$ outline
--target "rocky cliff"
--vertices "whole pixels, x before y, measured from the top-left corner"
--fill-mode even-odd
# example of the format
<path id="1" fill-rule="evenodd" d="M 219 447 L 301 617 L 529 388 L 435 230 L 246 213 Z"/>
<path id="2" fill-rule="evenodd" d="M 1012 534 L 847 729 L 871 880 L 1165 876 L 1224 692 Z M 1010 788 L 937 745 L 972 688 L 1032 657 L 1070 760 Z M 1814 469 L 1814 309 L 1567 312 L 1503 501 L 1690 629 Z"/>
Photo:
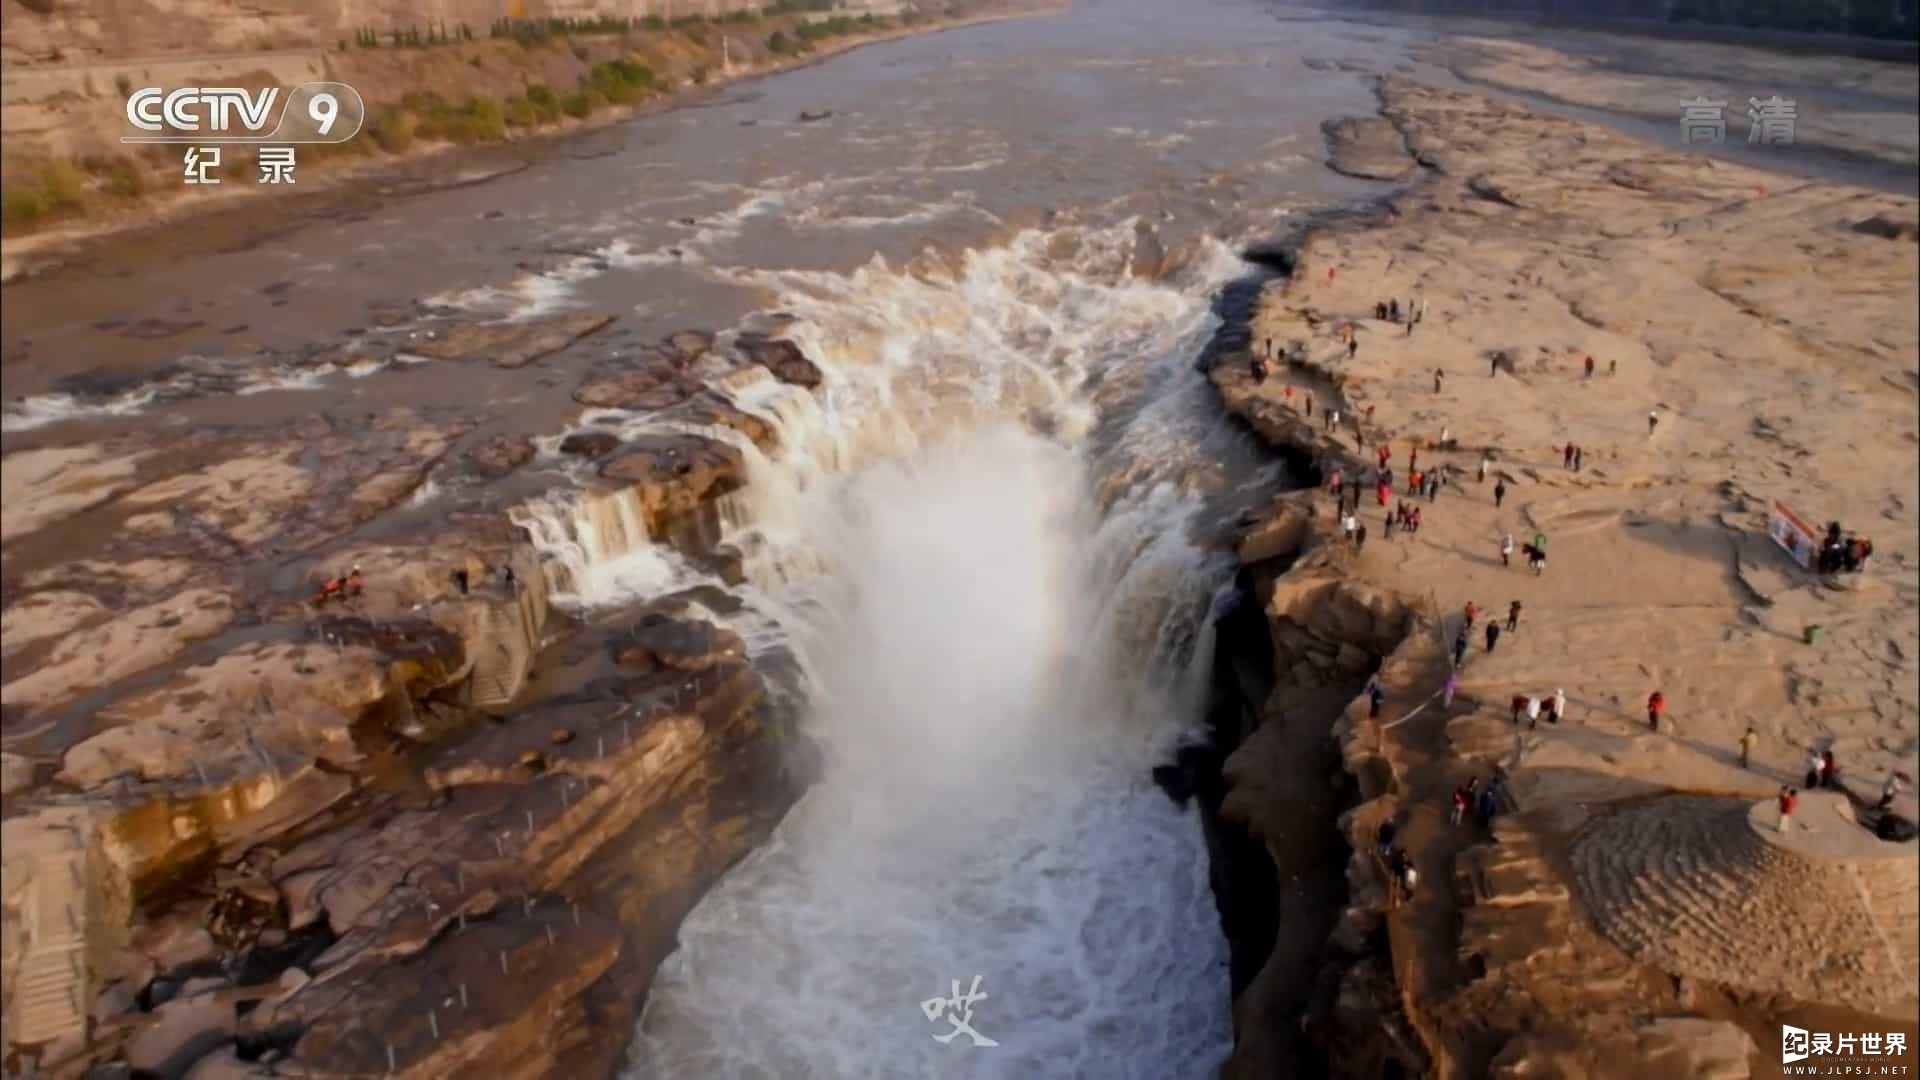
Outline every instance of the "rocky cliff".
<path id="1" fill-rule="evenodd" d="M 1372 534 L 1363 546 L 1339 534 L 1332 490 L 1293 493 L 1244 522 L 1239 550 L 1275 676 L 1227 763 L 1222 817 L 1245 821 L 1282 887 L 1242 897 L 1242 908 L 1267 909 L 1267 934 L 1234 935 L 1236 969 L 1270 967 L 1236 986 L 1234 1076 L 1630 1077 L 1775 1075 L 1779 1026 L 1913 1033 L 1919 852 L 1863 829 L 1876 788 L 1863 778 L 1817 796 L 1783 824 L 1771 796 L 1799 776 L 1808 744 L 1832 745 L 1858 779 L 1910 767 L 1915 742 L 1909 656 L 1917 651 L 1907 540 L 1892 569 L 1847 580 L 1803 578 L 1765 546 L 1766 503 L 1743 490 L 1763 470 L 1768 490 L 1868 521 L 1910 480 L 1911 371 L 1920 348 L 1910 234 L 1871 222 L 1916 220 L 1914 200 L 1811 181 L 1778 193 L 1780 179 L 1480 97 L 1392 79 L 1382 83 L 1383 112 L 1422 171 L 1381 210 L 1319 224 L 1270 260 L 1292 273 L 1265 289 L 1248 340 L 1272 345 L 1272 373 L 1259 378 L 1246 347 L 1221 351 L 1208 369 L 1227 409 L 1289 459 L 1361 484 L 1356 515 Z M 1811 354 L 1836 384 L 1789 445 L 1749 410 L 1802 380 Z M 1743 402 L 1709 408 L 1721 368 L 1683 359 L 1733 337 L 1762 344 L 1742 354 Z M 1503 533 L 1551 538 L 1553 569 L 1534 574 L 1498 555 Z M 1391 889 L 1376 832 L 1386 822 L 1420 877 L 1410 896 Z M 1788 290 L 1763 283 L 1785 242 L 1825 253 Z M 1487 816 L 1449 817 L 1454 790 L 1501 781 Z M 1650 729 L 1641 704 L 1654 687 L 1689 706 Z M 1790 632 L 1817 619 L 1859 635 L 1841 649 Z M 1566 700 L 1559 722 L 1524 723 L 1514 701 Z M 1873 684 L 1839 712 L 1807 708 L 1814 695 Z M 1412 470 L 1441 471 L 1442 491 L 1421 498 L 1403 488 Z M 1375 304 L 1418 297 L 1416 323 L 1381 318 Z M 1868 642 L 1888 657 L 1886 672 L 1864 673 L 1850 653 Z M 1286 939 L 1288 922 L 1330 927 L 1311 948 Z M 1378 710 L 1353 688 L 1374 664 L 1384 695 Z M 1882 469 L 1809 449 L 1842 439 Z M 1396 502 L 1421 509 L 1417 533 L 1387 525 Z M 1379 451 L 1398 475 L 1384 501 L 1372 489 Z M 1327 819 L 1337 822 L 1338 848 L 1304 859 Z M 1337 890 L 1313 879 L 1329 856 L 1345 864 Z M 1760 222 L 1791 222 L 1792 236 L 1747 237 Z M 1744 730 L 1758 743 L 1749 762 L 1737 750 Z"/>
<path id="2" fill-rule="evenodd" d="M 4 887 L 4 1009 L 9 1059 L 61 1077 L 116 1063 L 143 1072 L 298 1070 L 302 1075 L 456 1075 L 480 1062 L 502 1076 L 609 1074 L 683 915 L 718 876 L 764 837 L 808 783 L 814 758 L 796 726 L 797 674 L 775 654 L 750 663 L 742 640 L 714 623 L 727 595 L 667 595 L 590 624 L 549 609 L 552 586 L 570 584 L 501 513 L 435 514 L 374 544 L 350 539 L 356 526 L 403 507 L 431 464 L 499 479 L 532 459 L 532 448 L 480 443 L 452 458 L 449 434 L 407 413 L 334 435 L 316 418 L 290 458 L 283 445 L 155 434 L 138 453 L 32 450 L 9 459 Z M 557 495 L 634 506 L 640 532 L 718 566 L 716 501 L 743 483 L 739 451 L 722 442 L 691 436 L 601 447 L 603 492 Z M 749 336 L 717 354 L 710 334 L 688 333 L 596 367 L 580 396 L 625 401 L 637 393 L 694 428 L 732 428 L 771 448 L 772 430 L 693 378 L 692 366 L 731 367 L 730 379 L 817 383 L 818 371 L 792 344 Z M 606 317 L 561 316 L 518 326 L 440 327 L 426 339 L 441 363 L 530 364 L 607 326 Z M 307 581 L 352 564 L 364 574 L 364 594 L 314 610 Z M 184 531 L 141 516 L 162 504 L 203 524 Z M 293 550 L 308 569 L 253 592 Z"/>

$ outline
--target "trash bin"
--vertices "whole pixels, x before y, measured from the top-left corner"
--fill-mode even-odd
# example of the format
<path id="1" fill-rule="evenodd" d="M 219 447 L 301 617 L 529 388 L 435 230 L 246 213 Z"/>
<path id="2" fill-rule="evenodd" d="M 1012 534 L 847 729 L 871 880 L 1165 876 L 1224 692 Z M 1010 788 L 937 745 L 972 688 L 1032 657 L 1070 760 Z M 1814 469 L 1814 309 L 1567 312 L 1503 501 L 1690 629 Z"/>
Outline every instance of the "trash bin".
<path id="1" fill-rule="evenodd" d="M 1823 628 L 1817 624 L 1807 625 L 1804 629 L 1804 639 L 1807 644 L 1811 645 L 1815 644 L 1819 641 Z"/>

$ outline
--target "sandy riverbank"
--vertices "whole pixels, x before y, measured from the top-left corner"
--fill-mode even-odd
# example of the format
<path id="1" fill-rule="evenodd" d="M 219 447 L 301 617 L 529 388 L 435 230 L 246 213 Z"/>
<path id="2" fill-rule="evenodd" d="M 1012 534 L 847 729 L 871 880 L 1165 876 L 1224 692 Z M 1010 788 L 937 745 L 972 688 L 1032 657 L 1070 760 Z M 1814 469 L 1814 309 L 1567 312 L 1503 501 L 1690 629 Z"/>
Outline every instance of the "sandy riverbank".
<path id="1" fill-rule="evenodd" d="M 1915 589 L 1920 302 L 1915 200 L 1771 175 L 1483 99 L 1389 80 L 1382 108 L 1426 170 L 1379 213 L 1318 231 L 1302 244 L 1294 275 L 1265 292 L 1251 340 L 1297 359 L 1258 385 L 1243 357 L 1223 359 L 1212 375 L 1228 406 L 1267 438 L 1355 471 L 1386 440 L 1401 501 L 1415 445 L 1422 470 L 1445 462 L 1454 472 L 1415 535 L 1389 534 L 1369 481 L 1359 515 L 1370 536 L 1357 555 L 1338 542 L 1329 495 L 1289 496 L 1248 534 L 1293 540 L 1244 544 L 1243 560 L 1284 556 L 1293 566 L 1261 598 L 1276 628 L 1297 620 L 1303 579 L 1401 597 L 1412 629 L 1380 667 L 1389 694 L 1378 721 L 1356 700 L 1333 729 L 1363 802 L 1341 822 L 1357 853 L 1391 812 L 1423 878 L 1417 898 L 1389 914 L 1374 862 L 1358 853 L 1349 871 L 1350 906 L 1337 937 L 1335 1074 L 1382 1075 L 1387 1058 L 1432 1076 L 1778 1076 L 1779 1024 L 1831 1031 L 1916 1031 L 1916 848 L 1888 848 L 1838 819 L 1840 799 L 1814 805 L 1784 841 L 1746 813 L 1801 776 L 1809 744 L 1834 748 L 1850 793 L 1871 803 L 1888 771 L 1915 762 L 1920 605 Z M 1799 570 L 1765 535 L 1773 500 L 1872 537 L 1876 553 L 1867 572 L 1825 583 Z M 1500 622 L 1517 599 L 1520 623 L 1489 652 L 1479 624 L 1451 707 L 1433 700 L 1468 602 Z M 1453 788 L 1498 773 L 1506 779 L 1507 811 L 1492 830 L 1446 824 Z M 1258 1076 L 1270 1050 L 1256 986 L 1242 997 L 1236 1070 Z M 1510 698 L 1566 692 L 1566 721 L 1531 731 L 1510 725 Z M 1546 535 L 1551 565 L 1539 578 L 1498 556 L 1502 535 Z M 1390 297 L 1426 306 L 1415 331 L 1371 316 Z M 1643 702 L 1657 689 L 1668 702 L 1666 725 L 1649 732 Z M 1737 743 L 1748 725 L 1760 736 L 1751 769 L 1740 767 Z M 1337 333 L 1350 320 L 1359 345 L 1350 359 Z M 1585 451 L 1579 472 L 1563 466 L 1568 442 Z M 1370 1017 L 1379 1037 L 1353 1034 Z"/>

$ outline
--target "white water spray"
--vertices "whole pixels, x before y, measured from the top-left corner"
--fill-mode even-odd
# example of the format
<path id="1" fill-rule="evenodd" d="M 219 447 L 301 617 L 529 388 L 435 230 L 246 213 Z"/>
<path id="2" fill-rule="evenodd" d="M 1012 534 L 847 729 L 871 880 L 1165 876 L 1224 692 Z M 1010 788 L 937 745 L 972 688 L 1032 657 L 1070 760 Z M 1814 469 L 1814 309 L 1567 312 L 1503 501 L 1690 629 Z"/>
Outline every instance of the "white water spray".
<path id="1" fill-rule="evenodd" d="M 800 319 L 789 332 L 827 373 L 815 400 L 745 376 L 722 389 L 781 431 L 780 455 L 748 454 L 750 484 L 722 508 L 730 539 L 748 553 L 748 605 L 775 620 L 810 677 L 810 730 L 826 747 L 826 774 L 756 854 L 728 875 L 689 917 L 653 988 L 629 1069 L 632 1076 L 1163 1076 L 1206 1074 L 1230 1047 L 1225 960 L 1198 821 L 1153 788 L 1149 771 L 1196 721 L 1212 644 L 1205 613 L 1227 567 L 1192 547 L 1189 528 L 1214 470 L 1203 384 L 1191 361 L 1215 325 L 1207 302 L 1239 264 L 1222 250 L 1195 261 L 1177 285 L 1128 277 L 1132 228 L 1023 234 L 1007 248 L 968 254 L 954 269 L 899 273 L 878 262 L 853 274 L 751 274 Z M 919 1004 L 978 974 L 990 995 L 973 1020 L 997 1048 L 941 1045 Z"/>

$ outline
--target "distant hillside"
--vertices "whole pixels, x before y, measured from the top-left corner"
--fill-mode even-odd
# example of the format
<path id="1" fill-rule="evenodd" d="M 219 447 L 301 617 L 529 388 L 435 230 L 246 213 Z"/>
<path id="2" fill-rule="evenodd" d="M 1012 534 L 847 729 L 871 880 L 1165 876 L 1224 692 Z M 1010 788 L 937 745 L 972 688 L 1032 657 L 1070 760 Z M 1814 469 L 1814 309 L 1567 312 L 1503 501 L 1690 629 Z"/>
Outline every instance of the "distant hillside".
<path id="1" fill-rule="evenodd" d="M 1629 19 L 1681 25 L 1723 26 L 1811 33 L 1831 33 L 1912 42 L 1920 32 L 1920 0 L 1344 0 L 1340 6 L 1437 14 L 1515 15 L 1586 19 Z"/>

